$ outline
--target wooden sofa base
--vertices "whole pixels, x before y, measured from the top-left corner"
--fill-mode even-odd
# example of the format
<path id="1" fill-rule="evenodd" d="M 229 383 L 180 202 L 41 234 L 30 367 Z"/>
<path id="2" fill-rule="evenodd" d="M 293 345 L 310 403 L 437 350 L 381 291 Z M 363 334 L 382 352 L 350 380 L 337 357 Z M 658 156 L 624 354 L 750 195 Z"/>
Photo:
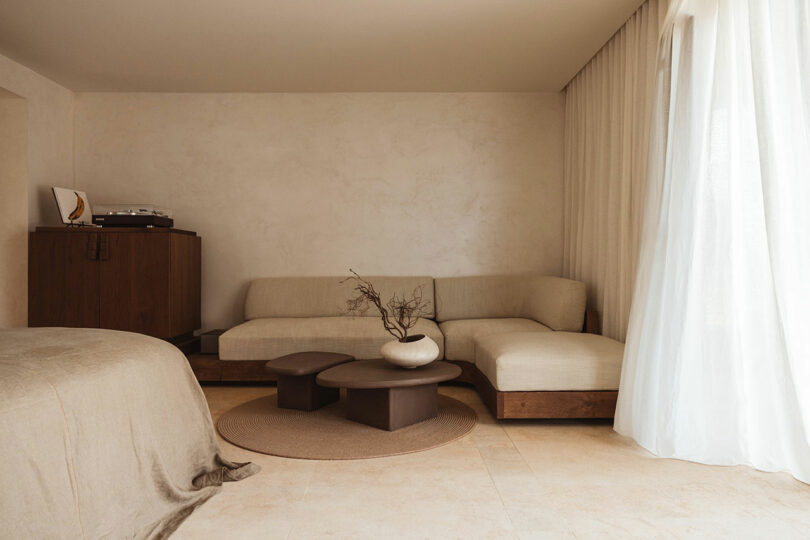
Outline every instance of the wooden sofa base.
<path id="1" fill-rule="evenodd" d="M 268 372 L 264 368 L 266 361 L 262 360 L 254 361 L 226 361 L 219 359 L 218 355 L 195 353 L 187 356 L 192 369 L 198 381 L 202 383 L 237 382 L 248 382 L 252 383 L 277 382 L 276 376 Z"/>
<path id="2" fill-rule="evenodd" d="M 614 418 L 618 391 L 527 391 L 505 392 L 495 389 L 489 380 L 474 364 L 464 361 L 449 361 L 462 367 L 462 374 L 455 380 L 472 384 L 494 417 L 498 419 L 549 419 Z"/>
<path id="3" fill-rule="evenodd" d="M 613 418 L 618 391 L 538 391 L 502 392 L 494 388 L 489 380 L 474 364 L 464 361 L 449 361 L 461 367 L 462 373 L 456 380 L 473 386 L 496 419 L 550 419 L 573 418 Z M 188 356 L 189 362 L 198 380 L 202 383 L 272 383 L 277 380 L 275 376 L 267 372 L 264 367 L 265 361 L 223 361 L 216 355 L 194 353 Z"/>

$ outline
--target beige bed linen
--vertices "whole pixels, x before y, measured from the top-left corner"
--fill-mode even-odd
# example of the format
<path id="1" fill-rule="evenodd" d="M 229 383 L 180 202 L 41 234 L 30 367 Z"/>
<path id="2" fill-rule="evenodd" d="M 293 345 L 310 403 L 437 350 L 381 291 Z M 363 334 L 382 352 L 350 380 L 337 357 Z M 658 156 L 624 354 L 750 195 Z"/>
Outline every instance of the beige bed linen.
<path id="1" fill-rule="evenodd" d="M 92 329 L 37 328 L 0 331 L 0 473 L 4 481 L 0 490 L 0 538 L 162 538 L 168 536 L 195 508 L 219 491 L 222 481 L 239 480 L 259 470 L 254 464 L 235 464 L 222 459 L 205 398 L 183 354 L 167 342 L 134 333 Z"/>

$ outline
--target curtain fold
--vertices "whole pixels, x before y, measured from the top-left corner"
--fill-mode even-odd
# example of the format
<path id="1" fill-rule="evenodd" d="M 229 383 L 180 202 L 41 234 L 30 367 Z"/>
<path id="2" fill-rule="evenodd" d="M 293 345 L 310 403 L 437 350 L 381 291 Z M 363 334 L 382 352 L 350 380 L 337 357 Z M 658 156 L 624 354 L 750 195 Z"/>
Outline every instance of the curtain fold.
<path id="1" fill-rule="evenodd" d="M 653 110 L 642 242 L 614 428 L 658 455 L 721 465 L 747 464 L 766 471 L 788 471 L 803 482 L 810 482 L 810 315 L 810 241 L 810 63 L 810 7 L 808 0 L 681 0 L 672 6 L 663 28 L 657 73 L 658 89 Z"/>
<path id="2" fill-rule="evenodd" d="M 603 335 L 624 341 L 629 316 L 640 238 L 642 207 L 647 170 L 649 127 L 655 88 L 656 56 L 660 28 L 667 11 L 668 0 L 648 0 L 566 87 L 564 276 L 588 283 L 589 306 L 601 313 Z"/>

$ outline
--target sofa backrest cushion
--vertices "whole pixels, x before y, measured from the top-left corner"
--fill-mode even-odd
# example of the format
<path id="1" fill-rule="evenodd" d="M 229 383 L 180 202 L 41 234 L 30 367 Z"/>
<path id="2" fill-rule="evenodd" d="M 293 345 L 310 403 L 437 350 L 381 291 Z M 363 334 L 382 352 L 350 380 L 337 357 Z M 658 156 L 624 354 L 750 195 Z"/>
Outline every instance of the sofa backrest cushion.
<path id="1" fill-rule="evenodd" d="M 523 282 L 526 276 L 507 276 L 494 275 L 490 276 L 478 276 L 439 278 L 435 279 L 437 321 L 465 319 L 501 318 L 522 317 L 523 291 Z"/>
<path id="2" fill-rule="evenodd" d="M 551 276 L 523 275 L 495 275 L 445 278 L 435 279 L 436 299 L 436 319 L 441 322 L 449 320 L 512 317 L 531 318 L 554 330 L 581 331 L 584 319 L 586 298 L 585 284 L 581 282 Z"/>
<path id="3" fill-rule="evenodd" d="M 270 317 L 324 317 L 350 315 L 346 311 L 346 300 L 357 295 L 353 289 L 357 283 L 351 280 L 341 283 L 344 277 L 279 277 L 261 278 L 253 280 L 248 289 L 245 305 L 245 316 L 247 320 Z M 375 286 L 385 303 L 396 293 L 400 296 L 411 294 L 416 287 L 423 286 L 423 297 L 431 303 L 424 318 L 431 318 L 435 316 L 433 278 L 428 276 L 403 277 L 385 276 L 363 276 Z M 380 314 L 372 305 L 364 316 L 376 317 Z"/>

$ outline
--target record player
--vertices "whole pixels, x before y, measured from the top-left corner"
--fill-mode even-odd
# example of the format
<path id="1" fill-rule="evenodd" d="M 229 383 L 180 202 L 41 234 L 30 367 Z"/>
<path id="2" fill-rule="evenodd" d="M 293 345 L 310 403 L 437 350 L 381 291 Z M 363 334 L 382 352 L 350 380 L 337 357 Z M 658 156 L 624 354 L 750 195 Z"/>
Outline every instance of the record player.
<path id="1" fill-rule="evenodd" d="M 172 227 L 174 223 L 171 211 L 151 204 L 109 204 L 94 206 L 93 223 L 101 226 L 116 227 Z"/>

